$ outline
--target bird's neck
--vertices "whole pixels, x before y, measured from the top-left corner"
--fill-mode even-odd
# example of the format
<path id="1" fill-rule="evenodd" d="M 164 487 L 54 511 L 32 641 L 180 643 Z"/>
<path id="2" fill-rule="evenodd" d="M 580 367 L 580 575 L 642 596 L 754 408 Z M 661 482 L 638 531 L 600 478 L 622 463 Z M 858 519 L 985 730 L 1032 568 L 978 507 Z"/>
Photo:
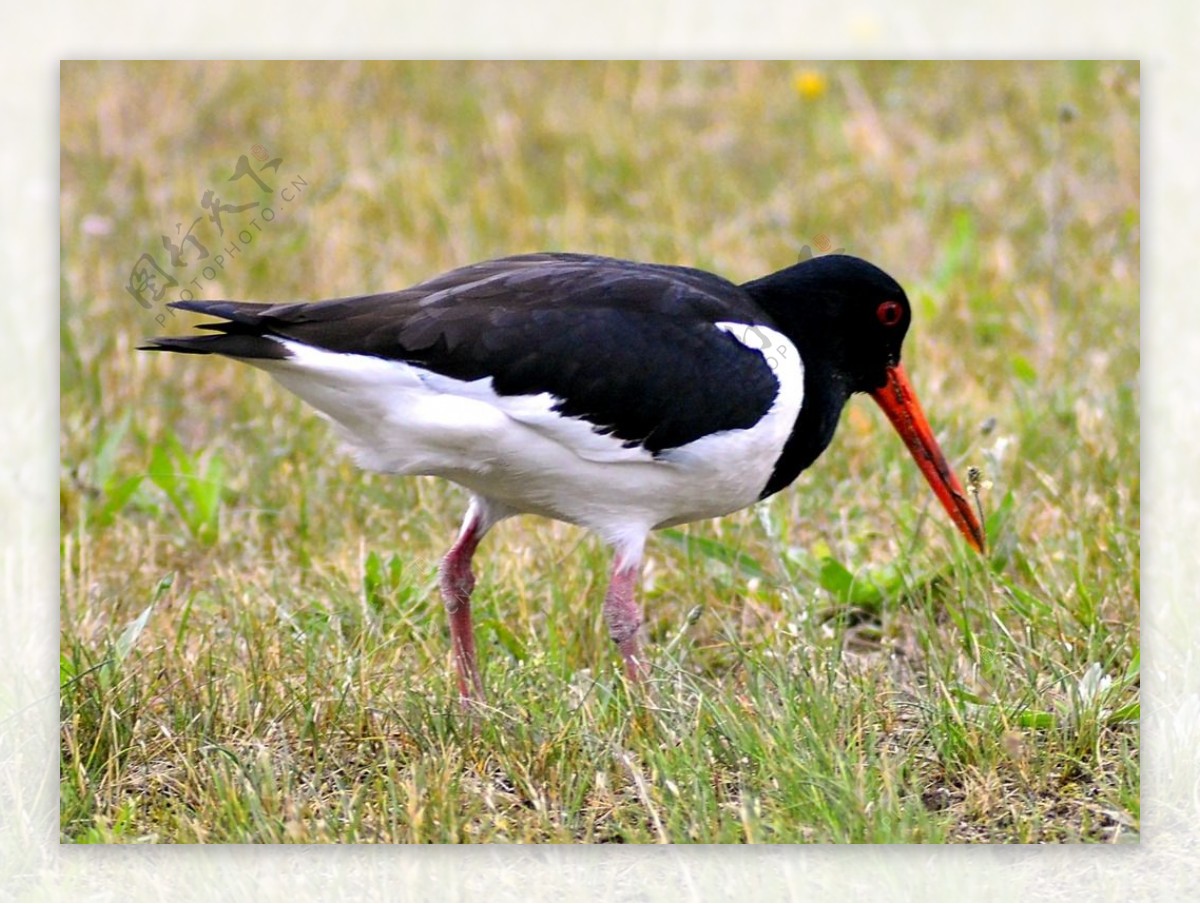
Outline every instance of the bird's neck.
<path id="1" fill-rule="evenodd" d="M 811 465 L 830 444 L 843 408 L 850 394 L 846 382 L 837 376 L 820 357 L 810 361 L 801 350 L 804 367 L 804 394 L 802 404 L 791 434 L 784 446 L 771 475 L 759 498 L 766 498 L 791 484 L 801 472 Z"/>
<path id="2" fill-rule="evenodd" d="M 835 305 L 820 282 L 808 277 L 805 262 L 742 286 L 797 347 L 804 369 L 804 393 L 801 408 L 790 436 L 760 497 L 764 498 L 786 487 L 826 449 L 832 440 L 841 412 L 852 391 L 844 339 L 832 315 Z"/>

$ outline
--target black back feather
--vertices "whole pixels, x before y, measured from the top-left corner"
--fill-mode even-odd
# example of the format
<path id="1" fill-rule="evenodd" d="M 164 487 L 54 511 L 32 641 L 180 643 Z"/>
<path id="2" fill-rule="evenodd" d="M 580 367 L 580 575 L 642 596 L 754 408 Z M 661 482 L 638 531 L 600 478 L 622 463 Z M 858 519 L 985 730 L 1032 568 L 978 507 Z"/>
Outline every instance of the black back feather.
<path id="1" fill-rule="evenodd" d="M 536 254 L 498 259 L 458 269 L 398 292 L 306 303 L 268 305 L 228 301 L 178 301 L 173 307 L 223 318 L 223 322 L 202 325 L 218 335 L 156 340 L 145 348 L 192 353 L 216 353 L 239 358 L 287 358 L 287 349 L 274 336 L 332 351 L 405 361 L 462 381 L 492 378 L 494 391 L 503 395 L 550 393 L 560 414 L 589 420 L 597 429 L 658 454 L 715 432 L 752 427 L 769 410 L 779 384 L 762 354 L 713 324 L 717 322 L 773 325 L 744 289 L 705 271 L 574 254 Z"/>

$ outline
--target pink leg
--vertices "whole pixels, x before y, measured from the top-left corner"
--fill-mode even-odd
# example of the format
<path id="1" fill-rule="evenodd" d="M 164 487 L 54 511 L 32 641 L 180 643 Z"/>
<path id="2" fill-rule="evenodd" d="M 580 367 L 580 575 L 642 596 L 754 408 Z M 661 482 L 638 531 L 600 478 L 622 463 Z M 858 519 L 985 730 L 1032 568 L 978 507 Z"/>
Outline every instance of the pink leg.
<path id="1" fill-rule="evenodd" d="M 449 617 L 452 643 L 461 697 L 465 701 L 484 697 L 482 681 L 477 667 L 470 602 L 475 580 L 471 567 L 472 557 L 481 539 L 500 516 L 481 499 L 473 497 L 457 539 L 442 561 L 439 572 L 439 581 L 445 607 Z"/>
<path id="2" fill-rule="evenodd" d="M 639 576 L 643 537 L 634 542 L 618 549 L 614 559 L 610 581 L 603 606 L 603 611 L 612 639 L 616 643 L 624 661 L 625 672 L 632 682 L 640 684 L 649 676 L 649 664 L 641 652 L 638 634 L 642 621 L 642 610 L 634 596 Z"/>

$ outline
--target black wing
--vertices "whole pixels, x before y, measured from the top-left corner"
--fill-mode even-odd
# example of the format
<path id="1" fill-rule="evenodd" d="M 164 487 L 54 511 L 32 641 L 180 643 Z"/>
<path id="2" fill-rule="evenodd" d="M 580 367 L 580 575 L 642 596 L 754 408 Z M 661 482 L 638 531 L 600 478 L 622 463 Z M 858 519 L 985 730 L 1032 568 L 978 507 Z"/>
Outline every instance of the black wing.
<path id="1" fill-rule="evenodd" d="M 308 303 L 265 305 L 223 301 L 177 302 L 175 307 L 225 318 L 227 322 L 202 325 L 220 335 L 154 340 L 153 348 L 254 358 L 287 357 L 287 350 L 269 338 L 276 335 L 332 351 L 406 361 L 461 381 L 492 377 L 494 390 L 503 395 L 551 393 L 562 415 L 584 418 L 632 446 L 640 445 L 656 454 L 718 431 L 751 427 L 771 408 L 779 385 L 764 356 L 714 324 L 724 322 L 772 325 L 742 289 L 713 274 L 687 268 L 644 264 L 585 255 L 535 254 L 493 260 L 455 270 L 400 292 Z"/>

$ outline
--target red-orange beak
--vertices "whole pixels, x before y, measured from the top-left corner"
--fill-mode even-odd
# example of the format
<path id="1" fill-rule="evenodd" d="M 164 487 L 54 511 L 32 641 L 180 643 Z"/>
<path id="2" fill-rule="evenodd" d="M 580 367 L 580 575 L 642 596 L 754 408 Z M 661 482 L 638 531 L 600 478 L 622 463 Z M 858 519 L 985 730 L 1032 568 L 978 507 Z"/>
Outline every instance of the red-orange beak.
<path id="1" fill-rule="evenodd" d="M 935 438 L 904 370 L 900 363 L 888 368 L 886 385 L 870 393 L 903 439 L 917 464 L 940 501 L 968 542 L 979 552 L 984 552 L 985 544 L 984 531 L 959 482 L 951 470 Z"/>

